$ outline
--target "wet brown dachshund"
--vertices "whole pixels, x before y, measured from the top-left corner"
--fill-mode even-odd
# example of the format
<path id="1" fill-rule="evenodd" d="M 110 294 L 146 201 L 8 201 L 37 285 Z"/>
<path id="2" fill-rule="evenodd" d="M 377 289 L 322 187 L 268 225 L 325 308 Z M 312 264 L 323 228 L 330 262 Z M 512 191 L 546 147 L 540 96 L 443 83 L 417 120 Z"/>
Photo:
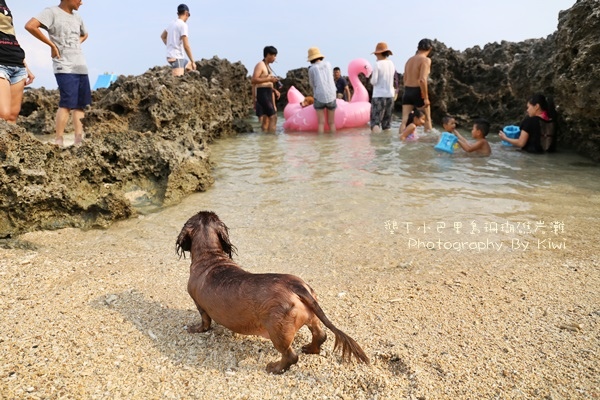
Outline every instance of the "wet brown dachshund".
<path id="1" fill-rule="evenodd" d="M 191 255 L 190 277 L 188 283 L 188 291 L 201 315 L 202 322 L 189 328 L 192 333 L 208 331 L 212 320 L 237 333 L 249 335 L 258 335 L 271 340 L 274 346 L 282 355 L 281 361 L 269 363 L 266 368 L 269 373 L 281 374 L 298 361 L 298 357 L 291 347 L 295 334 L 305 324 L 312 333 L 312 341 L 301 348 L 307 354 L 319 354 L 321 346 L 328 337 L 321 327 L 319 319 L 335 334 L 334 350 L 341 348 L 343 360 L 350 360 L 353 355 L 359 362 L 369 363 L 369 359 L 359 345 L 351 338 L 332 324 L 318 304 L 313 290 L 300 278 L 287 274 L 254 274 L 244 270 L 232 260 L 232 254 L 235 250 L 228 237 L 228 229 L 214 212 L 202 211 L 190 218 L 183 227 L 176 241 L 176 251 L 181 257 L 187 250 Z"/>

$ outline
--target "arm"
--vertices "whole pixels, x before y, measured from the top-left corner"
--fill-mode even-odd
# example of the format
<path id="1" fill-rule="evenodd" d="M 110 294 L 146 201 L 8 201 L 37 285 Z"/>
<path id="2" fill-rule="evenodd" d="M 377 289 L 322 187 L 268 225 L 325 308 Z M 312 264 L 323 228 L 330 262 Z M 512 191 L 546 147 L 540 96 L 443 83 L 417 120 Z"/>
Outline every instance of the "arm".
<path id="1" fill-rule="evenodd" d="M 167 44 L 167 32 L 168 31 L 164 30 L 161 35 L 162 36 L 160 36 L 162 40 L 165 45 Z"/>
<path id="2" fill-rule="evenodd" d="M 432 59 L 426 58 L 425 59 L 420 69 L 419 81 L 419 85 L 421 90 L 422 98 L 423 98 L 425 107 L 430 105 L 428 94 L 428 77 L 430 72 L 431 60 Z"/>
<path id="3" fill-rule="evenodd" d="M 416 126 L 414 123 L 410 123 L 401 134 L 400 137 L 401 140 L 405 140 L 408 136 L 415 132 L 416 128 Z"/>
<path id="4" fill-rule="evenodd" d="M 505 135 L 503 131 L 499 131 L 499 135 L 502 140 L 504 140 L 512 145 L 516 147 L 523 148 L 527 142 L 529 135 L 527 131 L 521 130 L 520 137 L 516 139 L 509 138 Z"/>
<path id="5" fill-rule="evenodd" d="M 82 43 L 87 39 L 89 35 L 87 33 L 84 35 L 80 36 L 80 43 Z"/>
<path id="6" fill-rule="evenodd" d="M 30 71 L 25 60 L 23 60 L 27 73 L 27 78 L 25 84 L 25 86 L 29 85 L 33 82 L 35 78 L 34 74 Z"/>
<path id="7" fill-rule="evenodd" d="M 196 66 L 192 53 L 188 38 L 187 36 L 182 36 L 182 41 L 184 49 L 191 63 L 192 69 L 192 70 L 196 70 Z"/>
<path id="8" fill-rule="evenodd" d="M 377 63 L 375 63 L 375 65 L 372 69 L 372 73 L 370 78 L 370 82 L 374 87 L 377 83 L 378 79 L 378 72 Z"/>
<path id="9" fill-rule="evenodd" d="M 47 36 L 42 33 L 40 29 L 42 25 L 37 19 L 33 18 L 25 24 L 25 29 L 30 33 L 36 38 L 51 47 L 51 58 L 60 58 L 60 53 L 57 47 Z"/>
<path id="10" fill-rule="evenodd" d="M 346 85 L 344 89 L 345 97 L 346 95 L 347 102 L 350 102 L 351 100 L 351 93 L 348 85 Z"/>
<path id="11" fill-rule="evenodd" d="M 485 144 L 485 140 L 478 140 L 474 143 L 470 143 L 463 137 L 459 134 L 457 135 L 458 139 L 458 143 L 461 148 L 465 151 L 470 153 L 471 152 L 478 151 L 482 149 Z"/>

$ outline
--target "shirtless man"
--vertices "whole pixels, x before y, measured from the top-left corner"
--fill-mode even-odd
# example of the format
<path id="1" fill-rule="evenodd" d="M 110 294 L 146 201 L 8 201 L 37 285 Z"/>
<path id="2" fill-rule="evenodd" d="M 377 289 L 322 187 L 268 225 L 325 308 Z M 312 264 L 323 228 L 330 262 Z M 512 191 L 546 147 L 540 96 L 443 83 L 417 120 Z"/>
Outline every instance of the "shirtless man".
<path id="1" fill-rule="evenodd" d="M 253 95 L 253 101 L 255 108 L 256 114 L 261 123 L 261 127 L 263 132 L 275 133 L 277 120 L 276 97 L 279 98 L 279 93 L 274 87 L 274 83 L 279 81 L 278 77 L 274 74 L 269 64 L 275 61 L 277 54 L 277 49 L 272 46 L 266 46 L 263 51 L 263 60 L 256 64 L 251 80 Z"/>
<path id="2" fill-rule="evenodd" d="M 428 93 L 428 78 L 431 66 L 431 59 L 427 58 L 433 49 L 433 42 L 429 39 L 423 39 L 419 42 L 417 53 L 406 62 L 403 79 L 404 83 L 404 92 L 402 100 L 402 118 L 400 131 L 402 132 L 406 126 L 406 122 L 411 111 L 415 108 L 423 110 L 426 114 L 425 131 L 430 131 L 432 128 L 430 103 Z"/>

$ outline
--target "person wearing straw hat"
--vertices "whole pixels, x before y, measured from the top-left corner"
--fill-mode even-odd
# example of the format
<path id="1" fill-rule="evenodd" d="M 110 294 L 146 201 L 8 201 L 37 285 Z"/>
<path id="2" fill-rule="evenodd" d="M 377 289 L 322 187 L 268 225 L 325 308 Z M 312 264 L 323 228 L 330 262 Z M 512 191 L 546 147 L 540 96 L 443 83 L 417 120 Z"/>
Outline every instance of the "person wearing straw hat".
<path id="1" fill-rule="evenodd" d="M 328 124 L 331 133 L 335 133 L 335 110 L 337 106 L 336 97 L 336 88 L 333 76 L 333 70 L 330 63 L 324 60 L 324 56 L 317 47 L 311 47 L 308 51 L 308 61 L 312 64 L 309 68 L 309 82 L 313 90 L 314 98 L 314 107 L 317 112 L 318 120 L 318 132 L 323 134 L 325 122 L 325 109 L 327 109 Z"/>
<path id="2" fill-rule="evenodd" d="M 392 61 L 387 58 L 393 54 L 385 42 L 380 42 L 373 53 L 377 57 L 376 65 L 374 66 L 370 81 L 373 87 L 371 106 L 370 126 L 373 133 L 378 133 L 382 130 L 389 130 L 391 127 L 391 123 L 395 90 L 394 85 L 395 67 Z"/>

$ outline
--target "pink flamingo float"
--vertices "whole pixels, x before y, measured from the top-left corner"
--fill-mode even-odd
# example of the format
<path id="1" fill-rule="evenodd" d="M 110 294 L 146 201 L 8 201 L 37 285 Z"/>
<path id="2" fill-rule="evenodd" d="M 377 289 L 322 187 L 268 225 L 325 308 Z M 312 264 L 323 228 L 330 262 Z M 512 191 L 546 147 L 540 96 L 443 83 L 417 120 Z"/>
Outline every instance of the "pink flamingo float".
<path id="1" fill-rule="evenodd" d="M 359 74 L 362 73 L 367 77 L 371 76 L 372 68 L 369 62 L 362 58 L 351 61 L 348 67 L 348 75 L 354 91 L 351 101 L 347 102 L 337 98 L 337 107 L 335 113 L 335 123 L 336 129 L 359 127 L 365 125 L 370 119 L 370 111 L 371 107 L 367 90 L 359 79 Z M 317 131 L 318 123 L 316 111 L 312 105 L 303 108 L 300 104 L 305 98 L 293 85 L 287 92 L 288 104 L 284 109 L 284 115 L 285 121 L 283 125 L 284 129 L 290 131 Z M 325 130 L 329 129 L 326 121 Z"/>

